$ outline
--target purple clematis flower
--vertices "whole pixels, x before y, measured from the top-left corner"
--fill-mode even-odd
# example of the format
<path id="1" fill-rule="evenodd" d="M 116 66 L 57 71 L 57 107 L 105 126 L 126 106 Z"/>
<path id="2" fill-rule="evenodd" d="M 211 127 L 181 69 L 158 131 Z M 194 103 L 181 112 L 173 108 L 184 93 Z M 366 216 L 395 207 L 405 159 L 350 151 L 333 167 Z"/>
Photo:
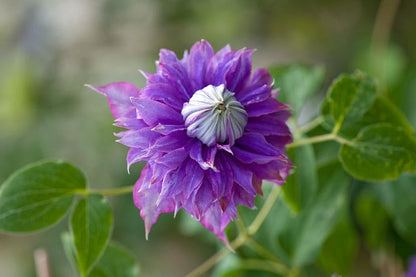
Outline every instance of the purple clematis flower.
<path id="1" fill-rule="evenodd" d="M 287 176 L 292 165 L 285 153 L 285 145 L 292 141 L 291 133 L 285 122 L 289 117 L 288 106 L 276 101 L 277 91 L 273 91 L 272 79 L 267 69 L 261 69 L 251 72 L 251 59 L 252 49 L 231 50 L 228 45 L 215 54 L 209 42 L 203 40 L 193 45 L 189 53 L 185 51 L 183 59 L 178 59 L 174 52 L 164 49 L 160 50 L 160 58 L 157 64 L 157 72 L 153 74 L 142 72 L 147 80 L 146 86 L 139 90 L 132 84 L 121 82 L 99 87 L 89 86 L 107 97 L 117 126 L 128 129 L 117 134 L 121 138 L 117 141 L 130 147 L 127 158 L 128 166 L 139 161 L 148 161 L 135 186 L 133 194 L 135 205 L 140 209 L 140 213 L 145 223 L 146 237 L 160 213 L 176 212 L 183 208 L 204 226 L 215 233 L 223 242 L 227 243 L 224 229 L 237 213 L 236 206 L 241 204 L 253 208 L 256 194 L 262 194 L 261 187 L 262 179 L 281 185 Z"/>

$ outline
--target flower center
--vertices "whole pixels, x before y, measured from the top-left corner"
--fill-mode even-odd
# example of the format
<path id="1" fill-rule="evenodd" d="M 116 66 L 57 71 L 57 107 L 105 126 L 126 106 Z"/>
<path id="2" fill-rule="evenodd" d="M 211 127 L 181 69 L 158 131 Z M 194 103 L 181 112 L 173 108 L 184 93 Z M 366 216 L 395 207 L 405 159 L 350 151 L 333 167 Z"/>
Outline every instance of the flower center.
<path id="1" fill-rule="evenodd" d="M 184 104 L 181 113 L 184 118 L 188 136 L 197 138 L 206 145 L 211 146 L 216 143 L 233 145 L 236 139 L 240 138 L 243 134 L 247 121 L 247 113 L 241 103 L 236 100 L 234 93 L 227 90 L 223 84 L 216 86 L 209 85 L 202 89 L 195 92 L 188 102 Z"/>

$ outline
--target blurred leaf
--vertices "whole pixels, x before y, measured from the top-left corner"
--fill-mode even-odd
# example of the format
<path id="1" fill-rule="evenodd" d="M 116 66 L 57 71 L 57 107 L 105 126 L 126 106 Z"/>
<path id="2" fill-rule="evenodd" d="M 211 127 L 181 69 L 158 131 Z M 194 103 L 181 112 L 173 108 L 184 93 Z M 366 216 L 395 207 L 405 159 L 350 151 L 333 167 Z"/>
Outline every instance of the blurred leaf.
<path id="1" fill-rule="evenodd" d="M 348 144 L 343 144 L 340 150 L 339 155 L 341 161 L 346 171 L 358 179 L 373 181 L 377 181 L 396 178 L 403 172 L 416 170 L 416 139 L 403 129 L 394 127 L 388 124 L 376 124 L 365 128 L 359 133 L 357 137 Z"/>
<path id="2" fill-rule="evenodd" d="M 19 170 L 6 180 L 1 187 L 0 194 L 0 231 L 9 232 L 27 232 L 39 230 L 47 227 L 55 223 L 62 218 L 70 207 L 74 196 L 80 190 L 85 189 L 86 183 L 84 175 L 76 168 L 70 164 L 62 162 L 40 162 L 28 166 Z"/>
<path id="3" fill-rule="evenodd" d="M 318 176 L 320 187 L 315 196 L 306 207 L 297 214 L 293 213 L 290 208 L 284 197 L 279 197 L 265 221 L 263 225 L 255 236 L 258 241 L 264 245 L 271 251 L 275 253 L 279 259 L 290 267 L 301 267 L 313 263 L 323 243 L 337 222 L 339 212 L 344 205 L 346 196 L 345 192 L 350 179 L 344 172 L 338 162 L 327 166 L 319 170 Z M 252 221 L 248 220 L 254 212 L 245 208 L 239 210 L 248 223 Z M 266 186 L 264 190 L 266 199 L 269 188 Z M 261 207 L 261 201 L 257 201 L 256 206 Z"/>
<path id="4" fill-rule="evenodd" d="M 343 131 L 348 130 L 353 125 L 360 121 L 362 117 L 372 105 L 377 93 L 375 81 L 368 76 L 361 72 L 358 71 L 350 75 L 342 75 L 335 80 L 329 89 L 327 97 L 322 106 L 322 113 L 324 117 L 324 126 L 331 130 L 337 125 L 340 131 L 343 135 Z"/>
<path id="5" fill-rule="evenodd" d="M 364 116 L 363 115 L 362 122 L 363 126 L 362 127 L 378 123 L 388 123 L 396 127 L 401 127 L 404 131 L 408 131 L 410 133 L 414 133 L 413 127 L 409 123 L 405 116 L 400 109 L 395 106 L 390 100 L 382 96 L 378 96 L 375 100 L 370 108 Z"/>
<path id="6" fill-rule="evenodd" d="M 389 218 L 387 212 L 381 204 L 375 197 L 373 194 L 366 192 L 360 195 L 356 202 L 354 209 L 357 219 L 360 225 L 363 230 L 365 239 L 368 245 L 372 248 L 379 248 L 385 244 L 389 222 Z M 375 184 L 378 186 L 379 184 Z"/>
<path id="7" fill-rule="evenodd" d="M 32 65 L 29 57 L 24 55 L 15 53 L 12 57 L 8 59 L 2 58 L 3 61 L 0 67 L 1 72 L 0 79 L 0 129 L 6 131 L 0 135 L 4 135 L 14 131 L 24 130 L 30 123 L 33 119 L 34 106 L 32 100 L 34 92 L 36 89 L 36 70 Z"/>
<path id="8" fill-rule="evenodd" d="M 318 187 L 318 183 L 315 160 L 315 157 L 312 145 L 308 145 L 291 149 L 287 152 L 291 160 L 296 166 L 295 172 L 288 177 L 285 184 L 282 188 L 285 196 L 286 201 L 294 211 L 298 212 L 308 204 L 313 198 Z"/>
<path id="9" fill-rule="evenodd" d="M 341 220 L 337 224 L 323 244 L 319 257 L 319 262 L 324 269 L 329 273 L 336 273 L 342 276 L 347 276 L 349 275 L 352 263 L 358 248 L 359 238 L 353 226 L 352 225 L 348 216 L 347 209 L 344 209 Z"/>
<path id="10" fill-rule="evenodd" d="M 225 257 L 226 258 L 221 259 L 221 260 L 214 269 L 214 271 L 211 276 L 212 277 L 240 277 L 245 276 L 244 271 L 242 267 L 242 260 L 238 255 L 230 254 Z"/>
<path id="11" fill-rule="evenodd" d="M 390 88 L 396 85 L 400 80 L 403 76 L 404 70 L 405 70 L 406 58 L 402 49 L 397 45 L 391 44 L 387 47 L 382 49 L 372 49 L 368 48 L 362 53 L 358 56 L 355 62 L 357 67 L 367 72 L 378 79 L 383 83 L 384 83 Z"/>
<path id="12" fill-rule="evenodd" d="M 64 252 L 70 263 L 73 269 L 75 270 L 77 269 L 76 262 L 76 252 L 72 236 L 67 232 L 65 232 L 61 234 L 61 240 L 64 250 Z"/>
<path id="13" fill-rule="evenodd" d="M 102 256 L 97 263 L 88 276 L 91 277 L 139 277 L 139 266 L 134 255 L 122 246 L 112 242 L 110 242 L 104 252 Z"/>
<path id="14" fill-rule="evenodd" d="M 383 183 L 376 187 L 383 197 L 383 203 L 392 216 L 394 225 L 400 235 L 411 243 L 416 244 L 416 219 L 415 215 L 416 207 L 416 175 L 404 174 L 396 180 Z"/>
<path id="15" fill-rule="evenodd" d="M 104 252 L 99 260 L 93 268 L 91 272 L 88 276 L 91 277 L 135 277 L 139 276 L 139 266 L 134 255 L 127 250 L 123 247 L 113 242 L 109 242 Z M 75 267 L 76 257 L 76 253 L 75 246 L 73 242 L 73 239 L 69 233 L 63 233 L 61 237 L 65 253 L 69 260 L 71 264 Z"/>
<path id="16" fill-rule="evenodd" d="M 271 67 L 270 71 L 271 75 L 275 80 L 275 87 L 280 88 L 278 100 L 285 103 L 289 103 L 294 109 L 294 114 L 299 114 L 300 111 L 307 97 L 316 92 L 322 84 L 325 71 L 323 67 L 319 66 L 310 66 L 295 64 L 291 65 Z"/>
<path id="17" fill-rule="evenodd" d="M 301 220 L 296 233 L 296 245 L 293 257 L 292 259 L 295 266 L 302 266 L 313 262 L 317 255 L 323 243 L 337 222 L 339 212 L 345 201 L 345 191 L 350 179 L 341 170 L 337 170 L 330 173 L 330 175 L 328 182 L 313 202 L 313 204 L 302 213 L 300 219 Z"/>
<path id="18" fill-rule="evenodd" d="M 78 267 L 82 276 L 86 276 L 92 267 L 103 252 L 108 242 L 111 232 L 113 223 L 112 212 L 108 202 L 104 197 L 96 194 L 92 194 L 84 197 L 78 202 L 71 216 L 70 225 L 77 256 Z"/>

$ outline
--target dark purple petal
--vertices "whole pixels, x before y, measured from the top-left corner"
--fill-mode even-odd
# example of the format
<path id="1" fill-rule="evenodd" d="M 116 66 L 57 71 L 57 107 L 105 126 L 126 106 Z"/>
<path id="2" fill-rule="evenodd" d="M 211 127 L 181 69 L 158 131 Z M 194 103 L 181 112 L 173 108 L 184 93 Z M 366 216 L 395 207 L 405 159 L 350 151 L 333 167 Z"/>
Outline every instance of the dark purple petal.
<path id="1" fill-rule="evenodd" d="M 246 131 L 260 133 L 266 136 L 271 135 L 287 135 L 291 133 L 288 127 L 285 122 L 290 115 L 290 113 L 286 111 L 281 111 L 276 113 L 258 117 L 249 118 L 248 122 L 246 126 Z"/>
<path id="2" fill-rule="evenodd" d="M 107 85 L 103 86 L 96 86 L 86 85 L 90 88 L 100 93 L 105 95 L 108 99 L 110 105 L 110 109 L 115 119 L 122 117 L 135 117 L 134 107 L 130 101 L 131 97 L 139 97 L 139 90 L 133 85 L 129 83 L 125 82 L 118 82 L 116 83 L 111 83 Z"/>
<path id="3" fill-rule="evenodd" d="M 196 192 L 198 190 L 202 183 L 204 179 L 204 172 L 201 168 L 196 162 L 191 159 L 189 159 L 186 168 L 186 174 L 185 178 L 183 182 L 185 186 L 185 188 L 184 195 L 185 199 L 189 199 L 192 193 Z"/>
<path id="4" fill-rule="evenodd" d="M 270 181 L 280 185 L 284 183 L 284 181 L 289 174 L 292 164 L 286 156 L 281 156 L 277 159 L 265 164 L 251 164 L 250 167 L 256 176 L 261 179 Z"/>
<path id="5" fill-rule="evenodd" d="M 209 84 L 205 80 L 205 75 L 207 68 L 208 63 L 213 56 L 214 52 L 210 44 L 207 41 L 203 40 L 200 42 L 198 42 L 193 45 L 187 58 L 187 63 L 188 67 L 187 68 L 189 77 L 191 81 L 194 91 L 201 89 Z"/>
<path id="6" fill-rule="evenodd" d="M 253 89 L 245 93 L 240 93 L 236 95 L 236 97 L 243 105 L 247 105 L 264 101 L 267 99 L 269 99 L 271 95 L 271 91 L 272 87 L 269 85 L 264 85 L 262 86 L 253 88 Z"/>
<path id="7" fill-rule="evenodd" d="M 215 159 L 215 167 L 220 170 L 215 171 L 211 169 L 207 170 L 205 175 L 211 184 L 214 196 L 218 199 L 222 197 L 231 193 L 232 186 L 234 182 L 233 174 L 233 170 L 230 165 L 228 161 L 227 161 L 220 152 Z"/>
<path id="8" fill-rule="evenodd" d="M 239 50 L 238 57 L 234 63 L 228 69 L 225 74 L 226 85 L 227 89 L 233 92 L 239 92 L 246 83 L 251 71 L 251 55 L 253 51 L 252 49 Z"/>
<path id="9" fill-rule="evenodd" d="M 283 110 L 287 108 L 287 106 L 283 104 L 272 98 L 267 98 L 267 99 L 261 102 L 254 103 L 246 105 L 245 109 L 248 115 L 248 117 L 257 117 L 277 112 Z"/>
<path id="10" fill-rule="evenodd" d="M 236 159 L 232 158 L 232 160 L 230 157 L 231 169 L 236 183 L 249 194 L 252 196 L 256 196 L 256 192 L 254 188 L 252 183 L 253 175 L 251 171 L 248 166 L 241 163 Z"/>
<path id="11" fill-rule="evenodd" d="M 275 135 L 267 136 L 265 137 L 268 142 L 280 150 L 286 149 L 285 148 L 285 146 L 293 141 L 291 134 L 287 134 L 285 135 Z"/>
<path id="12" fill-rule="evenodd" d="M 148 99 L 136 98 L 132 98 L 131 101 L 133 103 L 137 110 L 138 115 L 150 126 L 153 127 L 159 123 L 164 124 L 174 124 L 174 125 L 183 123 L 183 119 L 180 113 L 176 111 L 168 106 L 159 102 Z"/>
<path id="13" fill-rule="evenodd" d="M 241 94 L 245 94 L 253 90 L 254 89 L 261 87 L 265 85 L 269 86 L 272 82 L 272 78 L 268 70 L 263 68 L 259 68 L 261 69 L 257 69 L 246 84 L 245 88 L 241 91 Z"/>
<path id="14" fill-rule="evenodd" d="M 199 141 L 195 141 L 191 147 L 190 150 L 190 157 L 197 162 L 198 162 L 201 167 L 205 170 L 210 168 L 214 170 L 217 170 L 214 165 L 215 157 L 217 150 L 216 146 L 210 147 L 204 145 Z"/>
<path id="15" fill-rule="evenodd" d="M 275 159 L 280 153 L 277 149 L 267 142 L 263 135 L 253 133 L 248 133 L 236 141 L 236 145 L 232 147 L 233 152 L 235 157 L 240 161 L 245 164 L 249 164 L 254 162 L 263 164 L 271 161 Z"/>

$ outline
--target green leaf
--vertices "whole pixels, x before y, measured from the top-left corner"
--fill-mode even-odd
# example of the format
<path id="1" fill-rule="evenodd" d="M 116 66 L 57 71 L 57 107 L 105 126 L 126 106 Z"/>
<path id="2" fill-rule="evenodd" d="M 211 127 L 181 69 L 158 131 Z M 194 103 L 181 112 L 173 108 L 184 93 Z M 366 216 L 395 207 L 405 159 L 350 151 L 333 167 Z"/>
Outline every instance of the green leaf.
<path id="1" fill-rule="evenodd" d="M 278 100 L 286 103 L 290 103 L 294 109 L 294 113 L 298 114 L 308 96 L 312 95 L 322 84 L 324 77 L 325 69 L 320 66 L 310 66 L 296 64 L 290 65 L 273 67 L 270 72 L 275 81 L 275 87 L 280 88 Z"/>
<path id="2" fill-rule="evenodd" d="M 74 195 L 80 191 L 85 189 L 86 183 L 84 175 L 76 168 L 70 164 L 62 162 L 40 162 L 28 166 L 19 170 L 6 180 L 1 187 L 0 194 L 0 231 L 7 232 L 27 232 L 39 230 L 47 227 L 59 221 L 65 214 L 70 207 L 73 200 Z"/>
<path id="3" fill-rule="evenodd" d="M 107 246 L 104 252 L 99 260 L 93 268 L 91 272 L 88 276 L 91 277 L 135 277 L 139 276 L 139 266 L 133 254 L 119 244 L 112 242 L 110 242 Z M 76 258 L 76 252 L 75 247 L 72 236 L 68 233 L 63 233 L 61 237 L 62 243 L 63 243 L 64 251 L 70 262 L 75 268 Z"/>
<path id="4" fill-rule="evenodd" d="M 316 168 L 315 157 L 312 145 L 308 145 L 291 149 L 288 152 L 291 161 L 296 165 L 295 172 L 288 177 L 284 186 L 282 187 L 286 200 L 295 212 L 298 212 L 308 205 L 308 204 L 313 198 L 318 187 L 317 170 Z"/>
<path id="5" fill-rule="evenodd" d="M 381 248 L 386 240 L 389 223 L 389 217 L 386 210 L 378 200 L 372 190 L 372 193 L 367 192 L 361 193 L 361 194 L 356 201 L 354 208 L 357 220 L 360 226 L 363 231 L 365 240 L 368 246 L 372 248 Z M 373 184 L 378 186 L 381 184 Z"/>
<path id="6" fill-rule="evenodd" d="M 346 171 L 358 179 L 373 181 L 377 181 L 389 179 L 394 179 L 404 172 L 416 170 L 416 141 L 414 137 L 402 129 L 394 127 L 388 124 L 376 124 L 363 129 L 354 140 L 347 144 L 343 144 L 340 149 L 339 157 Z"/>
<path id="7" fill-rule="evenodd" d="M 379 123 L 388 123 L 396 127 L 400 127 L 409 132 L 409 133 L 413 133 L 414 131 L 412 127 L 407 120 L 403 113 L 387 98 L 382 96 L 377 96 L 373 102 L 372 105 L 362 117 L 361 119 L 356 121 L 350 122 L 344 122 L 340 132 L 343 136 L 352 138 L 356 136 L 360 131 L 362 129 L 368 126 Z M 334 125 L 330 125 L 327 129 L 331 129 Z M 327 109 L 329 106 L 323 108 Z"/>
<path id="8" fill-rule="evenodd" d="M 344 209 L 340 220 L 323 244 L 318 260 L 320 265 L 329 273 L 336 273 L 342 276 L 348 276 L 356 253 L 358 248 L 359 238 L 349 218 L 347 209 Z"/>
<path id="9" fill-rule="evenodd" d="M 371 106 L 377 94 L 377 90 L 375 81 L 363 73 L 358 71 L 350 75 L 342 75 L 335 80 L 329 89 L 327 97 L 322 106 L 322 113 L 325 119 L 324 124 L 328 129 L 339 128 L 339 130 L 348 129 L 350 124 L 355 124 L 362 119 L 363 116 Z"/>
<path id="10" fill-rule="evenodd" d="M 416 244 L 416 219 L 415 215 L 416 207 L 416 175 L 404 174 L 396 180 L 383 183 L 375 187 L 380 193 L 383 199 L 383 203 L 393 219 L 393 223 L 395 228 L 401 236 L 412 244 Z"/>
<path id="11" fill-rule="evenodd" d="M 302 266 L 313 262 L 318 254 L 323 243 L 335 225 L 338 221 L 338 215 L 345 202 L 345 192 L 350 179 L 340 170 L 334 170 L 329 178 L 328 182 L 314 201 L 314 204 L 302 213 L 300 219 L 301 221 L 297 228 L 296 237 L 295 250 L 292 259 L 294 266 Z M 325 170 L 332 168 L 330 167 Z"/>
<path id="12" fill-rule="evenodd" d="M 112 212 L 108 201 L 103 197 L 97 194 L 91 194 L 80 200 L 76 206 L 71 216 L 70 225 L 76 251 L 78 267 L 82 276 L 86 276 L 95 263 L 103 252 L 106 246 L 111 233 L 113 223 Z"/>
<path id="13" fill-rule="evenodd" d="M 104 253 L 89 275 L 89 277 L 139 277 L 139 266 L 134 255 L 122 246 L 115 243 L 111 242 L 107 247 Z"/>
<path id="14" fill-rule="evenodd" d="M 64 252 L 70 263 L 73 269 L 75 270 L 77 269 L 76 260 L 76 252 L 72 236 L 67 232 L 65 232 L 61 234 L 61 240 L 64 250 Z"/>

